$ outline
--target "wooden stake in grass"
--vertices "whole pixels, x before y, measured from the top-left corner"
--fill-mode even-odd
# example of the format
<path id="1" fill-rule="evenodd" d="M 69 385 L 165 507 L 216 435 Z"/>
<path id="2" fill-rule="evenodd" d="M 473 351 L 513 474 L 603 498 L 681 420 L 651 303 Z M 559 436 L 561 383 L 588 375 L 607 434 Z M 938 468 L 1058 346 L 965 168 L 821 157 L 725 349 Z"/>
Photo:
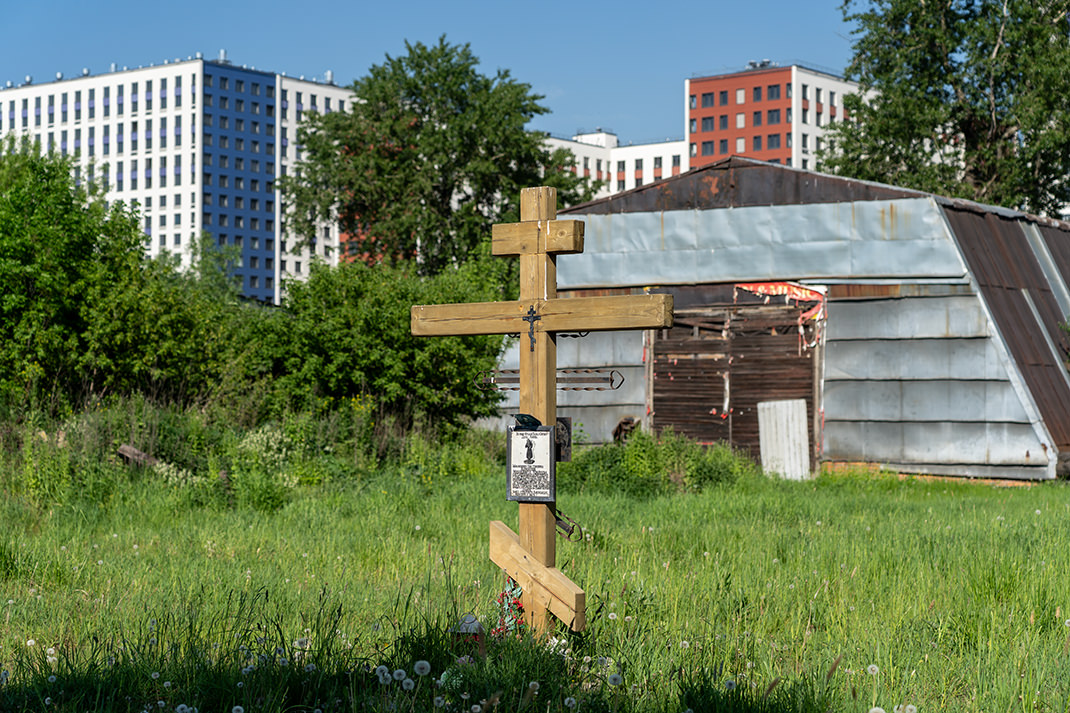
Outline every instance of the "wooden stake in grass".
<path id="1" fill-rule="evenodd" d="M 521 192 L 521 222 L 492 226 L 492 253 L 499 256 L 518 256 L 520 260 L 520 295 L 517 301 L 411 307 L 411 331 L 418 336 L 520 333 L 520 412 L 530 414 L 544 424 L 556 424 L 556 333 L 671 327 L 674 319 L 671 295 L 645 295 L 558 299 L 556 281 L 556 255 L 583 252 L 584 223 L 576 220 L 556 220 L 556 189 L 549 187 L 527 188 Z M 578 632 L 585 627 L 585 593 L 555 567 L 555 502 L 520 502 L 519 507 L 519 537 L 499 521 L 491 522 L 490 557 L 523 587 L 525 618 L 537 633 L 548 630 L 548 610 Z"/>

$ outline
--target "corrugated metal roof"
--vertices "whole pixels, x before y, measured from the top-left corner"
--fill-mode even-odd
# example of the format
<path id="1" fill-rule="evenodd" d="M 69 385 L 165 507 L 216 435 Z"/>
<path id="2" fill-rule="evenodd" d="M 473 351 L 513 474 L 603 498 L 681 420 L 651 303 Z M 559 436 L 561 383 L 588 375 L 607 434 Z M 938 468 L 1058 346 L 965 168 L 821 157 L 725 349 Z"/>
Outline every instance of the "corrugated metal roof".
<path id="1" fill-rule="evenodd" d="M 1066 320 L 1019 222 L 993 213 L 976 213 L 945 205 L 946 215 L 982 295 L 1060 451 L 1070 448 L 1070 384 L 1064 362 L 1070 349 L 1066 333 L 1058 326 Z M 1053 256 L 1066 253 L 1067 233 L 1052 227 L 1043 228 L 1047 243 L 1056 245 Z M 1063 275 L 1070 269 L 1070 263 L 1055 257 Z"/>

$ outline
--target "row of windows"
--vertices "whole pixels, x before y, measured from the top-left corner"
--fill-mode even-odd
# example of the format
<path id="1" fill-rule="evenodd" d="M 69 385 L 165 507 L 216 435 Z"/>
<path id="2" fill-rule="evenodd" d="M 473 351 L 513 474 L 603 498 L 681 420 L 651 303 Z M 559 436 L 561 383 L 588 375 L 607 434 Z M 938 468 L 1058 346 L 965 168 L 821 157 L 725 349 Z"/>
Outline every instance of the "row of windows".
<path id="1" fill-rule="evenodd" d="M 778 133 L 763 135 L 755 135 L 750 138 L 750 151 L 779 150 L 782 146 L 782 135 Z M 725 155 L 729 153 L 730 139 L 721 139 L 717 141 L 701 141 L 701 156 Z M 735 142 L 735 154 L 744 154 L 748 148 L 747 137 L 736 137 Z M 792 148 L 792 133 L 784 133 L 783 142 L 787 148 Z M 699 152 L 699 144 L 691 143 L 690 148 L 693 157 Z"/>
<path id="2" fill-rule="evenodd" d="M 99 109 L 102 116 L 106 118 L 111 116 L 113 108 L 116 116 L 123 116 L 128 105 L 132 114 L 138 112 L 139 104 L 146 111 L 152 111 L 155 97 L 159 109 L 171 108 L 182 108 L 182 75 L 171 77 L 171 91 L 168 90 L 168 77 L 160 78 L 155 82 L 158 91 L 154 92 L 154 80 L 145 80 L 143 85 L 136 81 L 126 84 L 101 87 Z M 80 122 L 84 117 L 91 120 L 96 119 L 98 108 L 98 96 L 96 87 L 33 97 L 33 126 L 40 127 L 43 121 L 49 125 L 57 123 Z M 30 128 L 30 97 L 21 99 L 21 128 Z M 16 129 L 16 100 L 8 102 L 7 130 Z M 195 75 L 190 75 L 190 89 L 194 101 L 196 96 Z M 4 130 L 3 114 L 0 114 L 0 130 Z M 114 89 L 114 104 L 112 94 Z"/>
<path id="3" fill-rule="evenodd" d="M 205 74 L 205 86 L 211 88 L 218 84 L 219 89 L 225 91 L 230 91 L 230 78 L 225 76 L 220 76 L 217 78 L 210 74 Z M 258 82 L 249 82 L 249 93 L 254 96 L 261 96 L 262 85 Z M 273 100 L 275 94 L 275 88 L 273 84 L 267 84 L 263 86 L 263 96 Z M 235 93 L 246 93 L 246 81 L 242 79 L 235 79 L 234 86 Z"/>
<path id="4" fill-rule="evenodd" d="M 231 197 L 226 194 L 219 194 L 205 193 L 203 197 L 205 206 L 211 206 L 214 204 L 222 208 L 230 207 L 231 201 Z M 233 202 L 233 207 L 238 210 L 245 210 L 246 201 L 243 196 L 235 196 Z M 261 202 L 259 198 L 250 198 L 248 202 L 250 211 L 259 212 L 261 207 Z M 275 200 L 264 200 L 263 205 L 265 213 L 274 214 Z"/>
<path id="5" fill-rule="evenodd" d="M 218 213 L 204 212 L 202 216 L 202 224 L 206 227 L 213 225 L 213 220 L 215 225 L 222 227 L 227 227 L 232 224 L 234 228 L 242 229 L 246 228 L 246 223 L 245 216 L 237 215 L 233 216 L 225 213 Z M 256 231 L 261 230 L 261 219 L 258 217 L 250 217 L 249 222 L 248 229 Z M 265 219 L 263 222 L 265 231 L 274 232 L 274 219 Z"/>
<path id="6" fill-rule="evenodd" d="M 204 166 L 208 167 L 215 165 L 222 169 L 231 169 L 232 157 L 227 155 L 214 156 L 213 154 L 206 153 L 203 157 Z M 250 160 L 248 164 L 248 168 L 251 173 L 262 173 L 274 175 L 275 169 L 275 165 L 274 161 L 270 161 L 262 163 L 258 160 Z M 244 158 L 240 157 L 233 157 L 233 169 L 237 171 L 246 171 L 246 162 Z"/>
<path id="7" fill-rule="evenodd" d="M 764 112 L 759 110 L 752 112 L 751 125 L 755 127 L 762 126 L 764 117 L 766 125 L 777 125 L 781 123 L 781 109 L 771 109 Z M 718 116 L 707 116 L 701 118 L 701 132 L 709 132 L 717 129 L 724 130 L 729 129 L 729 115 L 722 114 Z M 746 128 L 746 115 L 743 111 L 735 114 L 735 129 L 741 129 Z M 697 118 L 691 118 L 689 125 L 690 133 L 698 133 L 699 122 Z M 791 111 L 789 107 L 786 111 L 786 119 L 790 124 L 792 117 Z"/>
<path id="8" fill-rule="evenodd" d="M 770 84 L 765 87 L 759 86 L 751 87 L 751 98 L 753 102 L 763 102 L 763 95 L 766 101 L 775 101 L 781 99 L 781 84 Z M 732 90 L 721 90 L 717 92 L 706 92 L 701 94 L 701 107 L 706 108 L 729 105 L 729 101 Z M 734 91 L 735 105 L 745 104 L 747 97 L 747 92 L 745 88 L 736 88 Z M 689 106 L 692 110 L 697 108 L 698 98 L 695 94 L 689 96 Z M 783 85 L 786 98 L 792 98 L 792 86 L 789 82 Z"/>
<path id="9" fill-rule="evenodd" d="M 765 101 L 775 101 L 781 99 L 781 84 L 771 84 L 765 87 L 757 86 L 751 88 L 751 102 L 763 102 L 763 88 Z M 721 90 L 717 92 L 707 92 L 701 94 L 701 108 L 708 108 L 716 106 L 725 106 L 729 105 L 730 90 Z M 736 88 L 734 92 L 736 106 L 746 103 L 747 92 L 745 88 Z M 823 103 L 824 87 L 814 87 L 815 100 L 819 103 Z M 802 100 L 810 100 L 810 88 L 808 84 L 801 84 Z M 828 102 L 831 107 L 836 105 L 836 91 L 828 90 Z M 790 82 L 783 85 L 785 98 L 792 98 L 792 86 Z M 689 109 L 696 109 L 698 100 L 696 95 L 689 95 Z"/>

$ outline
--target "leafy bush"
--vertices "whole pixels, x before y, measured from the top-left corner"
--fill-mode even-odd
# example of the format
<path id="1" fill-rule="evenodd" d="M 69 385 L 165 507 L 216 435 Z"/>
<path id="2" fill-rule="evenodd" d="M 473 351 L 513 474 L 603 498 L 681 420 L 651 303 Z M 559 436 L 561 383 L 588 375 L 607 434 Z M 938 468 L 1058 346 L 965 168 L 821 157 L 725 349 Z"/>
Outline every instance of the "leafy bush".
<path id="1" fill-rule="evenodd" d="M 652 496 L 684 488 L 693 492 L 699 492 L 708 487 L 735 482 L 739 478 L 759 474 L 761 469 L 744 455 L 721 443 L 705 446 L 667 430 L 656 436 L 640 430 L 633 432 L 624 445 L 608 444 L 576 450 L 571 463 L 558 464 L 558 478 L 563 488 L 583 492 L 620 493 L 635 496 Z"/>

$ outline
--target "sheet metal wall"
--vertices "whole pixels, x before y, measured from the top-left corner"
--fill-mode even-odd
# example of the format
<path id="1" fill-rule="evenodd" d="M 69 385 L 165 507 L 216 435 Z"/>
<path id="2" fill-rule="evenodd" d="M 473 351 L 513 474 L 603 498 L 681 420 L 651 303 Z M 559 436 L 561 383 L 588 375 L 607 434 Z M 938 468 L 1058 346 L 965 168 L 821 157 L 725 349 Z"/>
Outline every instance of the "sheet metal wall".
<path id="1" fill-rule="evenodd" d="M 878 462 L 910 472 L 1038 479 L 1054 477 L 1054 465 L 1037 425 L 1009 371 L 1010 361 L 994 339 L 992 327 L 977 295 L 959 294 L 948 286 L 931 286 L 929 297 L 848 299 L 849 290 L 833 290 L 829 302 L 824 387 L 824 456 L 827 460 Z M 912 291 L 917 295 L 925 289 L 916 285 Z"/>

